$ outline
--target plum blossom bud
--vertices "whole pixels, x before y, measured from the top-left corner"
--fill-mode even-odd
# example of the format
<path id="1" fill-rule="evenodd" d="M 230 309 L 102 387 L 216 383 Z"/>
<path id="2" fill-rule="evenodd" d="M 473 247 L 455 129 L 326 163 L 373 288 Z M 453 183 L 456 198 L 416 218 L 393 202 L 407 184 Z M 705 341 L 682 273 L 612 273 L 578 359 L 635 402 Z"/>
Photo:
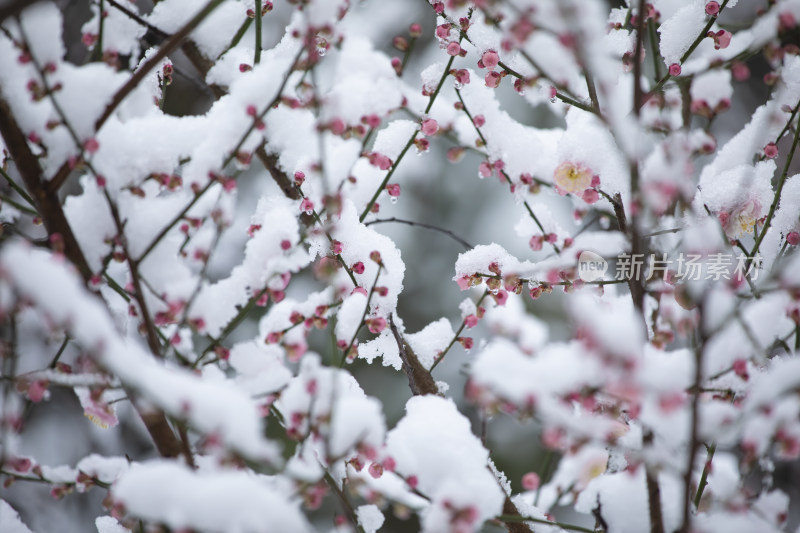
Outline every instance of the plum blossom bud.
<path id="1" fill-rule="evenodd" d="M 403 52 L 407 51 L 409 46 L 408 41 L 404 37 L 400 36 L 396 36 L 393 41 L 393 46 L 399 51 Z"/>
<path id="2" fill-rule="evenodd" d="M 84 143 L 84 148 L 88 153 L 93 154 L 99 149 L 99 145 L 98 141 L 94 138 L 88 138 Z"/>
<path id="3" fill-rule="evenodd" d="M 454 71 L 451 71 L 455 77 L 458 84 L 463 85 L 469 84 L 470 80 L 470 75 L 468 69 L 459 69 Z"/>
<path id="4" fill-rule="evenodd" d="M 789 11 L 785 11 L 779 14 L 779 18 L 780 28 L 783 30 L 789 30 L 793 29 L 796 25 L 796 20 L 793 14 Z"/>
<path id="5" fill-rule="evenodd" d="M 301 203 L 300 208 L 300 210 L 305 212 L 309 215 L 314 209 L 314 204 L 310 199 L 306 198 L 304 198 Z"/>
<path id="6" fill-rule="evenodd" d="M 453 147 L 447 150 L 447 157 L 448 161 L 452 163 L 456 163 L 460 161 L 463 157 L 465 152 L 465 149 L 461 147 Z"/>
<path id="7" fill-rule="evenodd" d="M 459 43 L 454 41 L 448 44 L 446 48 L 447 54 L 453 56 L 457 56 L 461 54 L 461 48 Z"/>
<path id="8" fill-rule="evenodd" d="M 492 88 L 496 88 L 500 85 L 504 72 L 503 74 L 496 72 L 492 71 L 487 73 L 485 77 L 485 83 L 487 87 Z"/>
<path id="9" fill-rule="evenodd" d="M 437 121 L 433 119 L 427 119 L 422 122 L 421 126 L 421 130 L 424 135 L 428 136 L 432 136 L 438 132 L 439 128 Z"/>
<path id="10" fill-rule="evenodd" d="M 474 314 L 469 314 L 471 315 L 467 315 L 464 319 L 464 323 L 467 328 L 470 329 L 474 327 L 478 324 L 478 319 L 476 315 Z"/>
<path id="11" fill-rule="evenodd" d="M 720 4 L 716 1 L 710 1 L 706 4 L 705 9 L 706 13 L 710 16 L 715 17 L 717 16 L 720 10 Z"/>
<path id="12" fill-rule="evenodd" d="M 485 178 L 489 177 L 493 174 L 493 170 L 491 164 L 487 161 L 482 161 L 479 165 L 479 174 L 481 178 Z"/>
<path id="13" fill-rule="evenodd" d="M 485 117 L 481 114 L 474 116 L 474 123 L 476 127 L 482 127 L 485 123 Z"/>
<path id="14" fill-rule="evenodd" d="M 490 70 L 494 70 L 497 66 L 499 62 L 499 57 L 496 51 L 492 50 L 487 50 L 489 51 L 484 52 L 481 58 L 484 67 Z"/>
<path id="15" fill-rule="evenodd" d="M 416 23 L 412 23 L 409 28 L 409 35 L 413 38 L 417 38 L 421 36 L 422 32 L 422 28 L 420 24 Z"/>
<path id="16" fill-rule="evenodd" d="M 764 154 L 767 158 L 772 159 L 778 156 L 778 149 L 775 143 L 768 143 L 764 148 Z"/>
<path id="17" fill-rule="evenodd" d="M 734 79 L 741 82 L 747 80 L 750 76 L 750 72 L 749 68 L 744 62 L 738 61 L 734 61 L 731 66 L 731 71 Z"/>
<path id="18" fill-rule="evenodd" d="M 365 266 L 363 262 L 359 261 L 354 264 L 351 268 L 354 273 L 359 274 L 363 274 L 365 270 Z"/>
<path id="19" fill-rule="evenodd" d="M 378 334 L 385 329 L 387 322 L 383 317 L 378 317 L 366 320 L 365 322 L 367 325 L 370 332 L 374 334 Z"/>
<path id="20" fill-rule="evenodd" d="M 682 70 L 680 65 L 678 63 L 674 63 L 669 66 L 669 75 L 675 77 L 680 75 Z"/>
<path id="21" fill-rule="evenodd" d="M 792 231 L 787 234 L 786 239 L 789 245 L 795 246 L 799 244 L 800 244 L 800 234 L 796 231 Z"/>
<path id="22" fill-rule="evenodd" d="M 747 361 L 743 359 L 737 359 L 733 364 L 733 369 L 735 374 L 746 381 L 748 378 L 747 365 Z"/>
<path id="23" fill-rule="evenodd" d="M 715 49 L 718 50 L 727 48 L 730 44 L 731 39 L 733 35 L 728 31 L 724 30 L 720 30 L 716 32 L 709 31 L 707 36 L 712 38 L 715 43 Z"/>
<path id="24" fill-rule="evenodd" d="M 537 490 L 540 485 L 540 478 L 538 474 L 534 472 L 529 472 L 524 475 L 522 479 L 522 485 L 525 490 L 530 491 Z"/>
<path id="25" fill-rule="evenodd" d="M 400 185 L 398 184 L 388 184 L 387 186 L 386 184 L 386 189 L 390 197 L 399 197 L 401 192 Z"/>

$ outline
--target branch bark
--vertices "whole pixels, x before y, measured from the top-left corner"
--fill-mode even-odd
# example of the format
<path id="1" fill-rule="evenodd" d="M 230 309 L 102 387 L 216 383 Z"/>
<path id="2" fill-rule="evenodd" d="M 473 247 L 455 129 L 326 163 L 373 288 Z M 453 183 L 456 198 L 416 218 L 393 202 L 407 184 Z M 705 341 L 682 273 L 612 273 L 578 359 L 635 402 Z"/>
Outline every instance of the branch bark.
<path id="1" fill-rule="evenodd" d="M 89 282 L 92 275 L 89 265 L 66 218 L 56 191 L 50 189 L 43 179 L 41 168 L 36 157 L 31 151 L 24 134 L 4 97 L 0 95 L 0 130 L 7 148 L 15 163 L 25 186 L 34 203 L 47 231 L 50 236 L 59 235 L 63 243 L 65 256 L 77 268 L 85 283 Z M 181 445 L 171 428 L 163 412 L 159 410 L 149 410 L 133 402 L 160 454 L 165 457 L 178 457 L 181 453 Z"/>

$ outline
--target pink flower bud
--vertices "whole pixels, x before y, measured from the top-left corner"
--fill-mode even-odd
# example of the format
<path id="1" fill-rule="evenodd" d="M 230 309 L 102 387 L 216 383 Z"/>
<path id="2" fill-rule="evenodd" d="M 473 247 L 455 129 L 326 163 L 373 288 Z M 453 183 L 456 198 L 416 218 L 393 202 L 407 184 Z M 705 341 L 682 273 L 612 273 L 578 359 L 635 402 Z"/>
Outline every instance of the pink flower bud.
<path id="1" fill-rule="evenodd" d="M 457 163 L 464 157 L 465 149 L 461 147 L 451 147 L 447 152 L 446 156 L 448 161 L 452 163 Z"/>
<path id="2" fill-rule="evenodd" d="M 767 158 L 772 159 L 778 156 L 778 149 L 775 143 L 768 143 L 764 148 L 764 153 Z"/>
<path id="3" fill-rule="evenodd" d="M 433 3 L 433 7 L 434 11 L 438 14 L 442 14 L 444 11 L 444 3 L 440 1 L 438 1 Z"/>
<path id="4" fill-rule="evenodd" d="M 88 153 L 93 154 L 99 149 L 99 145 L 98 141 L 94 138 L 88 138 L 84 143 L 84 148 Z"/>
<path id="5" fill-rule="evenodd" d="M 715 17 L 717 16 L 720 10 L 720 4 L 716 1 L 710 1 L 706 4 L 705 9 L 706 13 L 710 16 Z"/>
<path id="6" fill-rule="evenodd" d="M 301 203 L 300 208 L 300 210 L 305 212 L 309 215 L 314 209 L 314 203 L 308 198 L 304 198 Z"/>
<path id="7" fill-rule="evenodd" d="M 582 193 L 582 198 L 586 203 L 591 204 L 596 203 L 599 199 L 599 193 L 594 189 L 587 189 Z"/>
<path id="8" fill-rule="evenodd" d="M 449 56 L 456 56 L 460 55 L 461 51 L 460 43 L 453 41 L 447 45 L 446 50 Z"/>
<path id="9" fill-rule="evenodd" d="M 370 164 L 377 167 L 381 170 L 388 170 L 392 165 L 391 160 L 385 155 L 375 152 L 369 155 L 369 160 Z"/>
<path id="10" fill-rule="evenodd" d="M 731 66 L 731 71 L 734 79 L 739 82 L 746 81 L 750 76 L 750 70 L 744 62 L 738 61 L 734 61 Z"/>
<path id="11" fill-rule="evenodd" d="M 485 83 L 487 87 L 492 88 L 496 88 L 499 86 L 502 79 L 502 75 L 497 72 L 491 71 L 486 74 L 485 79 Z"/>
<path id="12" fill-rule="evenodd" d="M 471 315 L 467 315 L 464 319 L 464 323 L 467 328 L 470 329 L 474 327 L 478 324 L 478 319 L 476 315 L 474 314 L 469 314 Z"/>
<path id="13" fill-rule="evenodd" d="M 454 72 L 454 74 L 457 83 L 463 85 L 469 84 L 470 80 L 470 75 L 468 70 L 464 69 L 459 69 Z"/>
<path id="14" fill-rule="evenodd" d="M 484 178 L 492 176 L 493 172 L 492 166 L 489 162 L 484 160 L 479 165 L 479 174 L 481 178 Z"/>
<path id="15" fill-rule="evenodd" d="M 506 303 L 508 299 L 508 292 L 504 290 L 500 290 L 495 294 L 493 296 L 494 298 L 497 304 L 497 305 L 504 306 Z"/>
<path id="16" fill-rule="evenodd" d="M 357 274 L 363 274 L 365 270 L 365 266 L 363 262 L 359 261 L 354 264 L 351 268 L 352 271 Z"/>
<path id="17" fill-rule="evenodd" d="M 365 320 L 366 323 L 370 332 L 374 334 L 377 334 L 384 330 L 387 324 L 385 319 L 381 317 L 376 317 L 376 318 Z"/>
<path id="18" fill-rule="evenodd" d="M 800 234 L 796 231 L 792 231 L 787 234 L 786 239 L 786 240 L 790 245 L 795 246 L 799 244 L 800 244 Z"/>
<path id="19" fill-rule="evenodd" d="M 789 30 L 793 29 L 796 25 L 796 20 L 793 14 L 788 11 L 786 11 L 779 14 L 779 18 L 780 28 L 783 30 Z"/>
<path id="20" fill-rule="evenodd" d="M 681 73 L 681 67 L 678 63 L 674 63 L 669 66 L 669 74 L 674 77 L 679 76 Z"/>
<path id="21" fill-rule="evenodd" d="M 343 245 L 340 241 L 336 240 L 335 239 L 332 243 L 332 252 L 337 255 L 342 253 L 343 249 Z"/>
<path id="22" fill-rule="evenodd" d="M 421 129 L 422 133 L 426 136 L 432 136 L 438 132 L 439 128 L 437 121 L 433 119 L 425 119 L 421 125 Z"/>
<path id="23" fill-rule="evenodd" d="M 485 124 L 485 117 L 481 114 L 474 116 L 474 119 L 473 119 L 475 126 L 480 128 L 481 127 Z"/>
<path id="24" fill-rule="evenodd" d="M 343 120 L 339 118 L 335 118 L 329 123 L 329 128 L 332 133 L 336 135 L 341 135 L 346 131 L 346 126 Z"/>
<path id="25" fill-rule="evenodd" d="M 435 30 L 435 33 L 437 37 L 444 40 L 449 38 L 450 30 L 451 27 L 449 23 L 443 23 L 445 24 L 438 25 Z"/>
<path id="26" fill-rule="evenodd" d="M 47 393 L 48 382 L 45 380 L 36 380 L 29 384 L 26 391 L 28 396 L 32 402 L 37 403 L 42 401 L 45 397 Z"/>
<path id="27" fill-rule="evenodd" d="M 733 364 L 733 369 L 735 374 L 745 380 L 748 380 L 747 364 L 746 360 L 742 359 L 737 359 Z"/>
<path id="28" fill-rule="evenodd" d="M 458 337 L 457 339 L 458 341 L 462 346 L 465 350 L 470 350 L 474 346 L 474 342 L 473 338 L 469 337 Z"/>
<path id="29" fill-rule="evenodd" d="M 389 184 L 385 186 L 388 193 L 391 197 L 399 197 L 401 192 L 399 184 Z"/>
<path id="30" fill-rule="evenodd" d="M 413 38 L 417 38 L 421 36 L 422 32 L 422 28 L 420 24 L 416 23 L 412 23 L 409 28 L 409 35 Z"/>
<path id="31" fill-rule="evenodd" d="M 481 58 L 484 67 L 490 70 L 494 70 L 497 66 L 499 62 L 499 56 L 495 50 L 489 50 L 484 52 Z"/>
<path id="32" fill-rule="evenodd" d="M 524 475 L 522 479 L 522 485 L 525 490 L 530 491 L 537 490 L 540 484 L 540 479 L 538 474 L 534 472 L 529 472 Z"/>
<path id="33" fill-rule="evenodd" d="M 724 30 L 720 30 L 713 34 L 713 38 L 715 42 L 715 50 L 724 49 L 728 47 L 730 43 L 732 36 L 731 32 Z"/>
<path id="34" fill-rule="evenodd" d="M 381 119 L 378 115 L 374 114 L 370 114 L 361 118 L 362 122 L 371 128 L 375 128 L 380 127 Z"/>

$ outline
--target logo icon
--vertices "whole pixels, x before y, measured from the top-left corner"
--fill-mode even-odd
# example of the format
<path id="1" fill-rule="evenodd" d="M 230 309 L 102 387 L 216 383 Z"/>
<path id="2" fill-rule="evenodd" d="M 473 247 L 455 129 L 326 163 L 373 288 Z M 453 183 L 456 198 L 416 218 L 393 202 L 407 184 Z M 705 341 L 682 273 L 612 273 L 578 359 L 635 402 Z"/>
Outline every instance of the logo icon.
<path id="1" fill-rule="evenodd" d="M 608 268 L 608 264 L 606 260 L 598 254 L 594 252 L 586 250 L 581 253 L 578 259 L 578 274 L 581 280 L 585 282 L 592 282 L 603 278 Z"/>

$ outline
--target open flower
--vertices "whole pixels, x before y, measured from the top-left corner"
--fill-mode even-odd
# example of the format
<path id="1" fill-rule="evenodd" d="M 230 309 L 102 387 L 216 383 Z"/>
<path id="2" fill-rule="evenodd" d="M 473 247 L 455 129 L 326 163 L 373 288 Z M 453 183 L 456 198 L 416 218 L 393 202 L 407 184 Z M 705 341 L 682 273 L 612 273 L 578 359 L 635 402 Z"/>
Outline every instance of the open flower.
<path id="1" fill-rule="evenodd" d="M 756 198 L 751 198 L 737 207 L 731 213 L 725 212 L 720 213 L 719 217 L 727 235 L 732 238 L 738 238 L 747 235 L 752 235 L 755 228 L 755 224 L 764 216 L 761 202 Z"/>
<path id="2" fill-rule="evenodd" d="M 587 189 L 591 187 L 593 179 L 593 172 L 581 163 L 568 162 L 564 162 L 555 169 L 554 176 L 554 181 L 558 192 L 562 194 L 572 193 L 577 195 L 581 194 Z"/>

